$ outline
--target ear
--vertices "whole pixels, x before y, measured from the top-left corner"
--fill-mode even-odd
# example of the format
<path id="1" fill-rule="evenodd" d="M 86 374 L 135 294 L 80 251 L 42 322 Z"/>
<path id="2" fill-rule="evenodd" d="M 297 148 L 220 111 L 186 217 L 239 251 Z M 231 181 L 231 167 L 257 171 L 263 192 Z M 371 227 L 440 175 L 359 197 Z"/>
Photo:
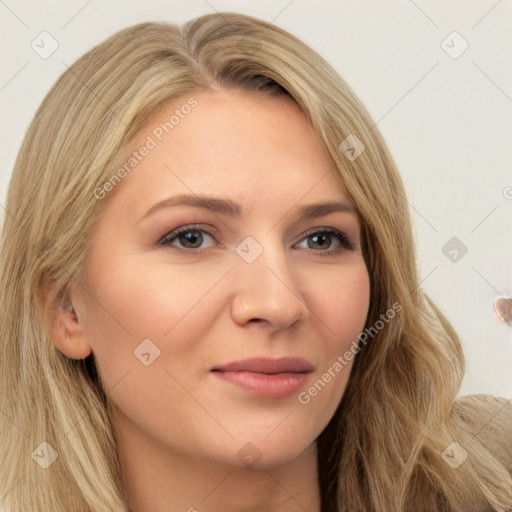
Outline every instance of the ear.
<path id="1" fill-rule="evenodd" d="M 49 331 L 53 341 L 60 352 L 72 359 L 84 359 L 91 354 L 91 347 L 79 319 L 71 298 L 67 294 L 63 297 L 60 297 L 59 300 L 50 302 L 51 311 L 48 311 L 49 326 Z"/>

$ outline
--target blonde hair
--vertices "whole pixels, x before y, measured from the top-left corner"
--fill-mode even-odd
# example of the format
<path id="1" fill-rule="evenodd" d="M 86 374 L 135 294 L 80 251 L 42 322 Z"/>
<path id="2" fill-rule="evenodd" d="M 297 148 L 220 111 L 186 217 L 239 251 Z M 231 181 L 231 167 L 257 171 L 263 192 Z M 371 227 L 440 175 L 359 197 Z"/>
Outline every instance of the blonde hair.
<path id="1" fill-rule="evenodd" d="M 125 160 L 129 143 L 142 125 L 166 103 L 208 88 L 213 83 L 220 87 L 289 95 L 297 104 L 332 159 L 360 218 L 364 256 L 370 277 L 371 299 L 366 325 L 373 326 L 395 302 L 402 306 L 401 312 L 360 349 L 339 408 L 318 440 L 318 459 L 323 511 L 353 511 L 449 510 L 466 512 L 483 499 L 500 512 L 511 506 L 512 476 L 503 463 L 487 451 L 453 409 L 465 367 L 460 341 L 447 319 L 420 288 L 409 212 L 403 185 L 387 146 L 363 105 L 331 66 L 304 43 L 280 28 L 241 14 L 223 13 L 200 17 L 182 26 L 149 22 L 122 30 L 84 55 L 61 76 L 39 108 L 20 149 L 10 184 L 1 244 L 0 393 L 1 428 L 0 437 L 0 494 L 8 511 L 128 511 L 128 506 L 122 486 L 106 395 L 96 373 L 93 355 L 83 361 L 71 360 L 58 351 L 49 334 L 48 319 L 65 293 L 80 286 L 89 250 L 89 235 L 104 201 L 94 196 Z M 455 440 L 472 455 L 455 471 L 440 455 Z M 30 456 L 45 441 L 58 453 L 58 462 L 43 470 Z M 350 135 L 355 135 L 366 148 L 357 159 L 348 159 L 338 147 Z"/>

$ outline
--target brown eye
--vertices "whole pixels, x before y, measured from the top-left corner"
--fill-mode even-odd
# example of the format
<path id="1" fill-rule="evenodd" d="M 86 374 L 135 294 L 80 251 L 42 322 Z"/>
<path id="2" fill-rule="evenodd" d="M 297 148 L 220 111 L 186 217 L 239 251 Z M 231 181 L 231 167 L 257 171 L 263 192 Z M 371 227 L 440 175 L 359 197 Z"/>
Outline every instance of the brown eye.
<path id="1" fill-rule="evenodd" d="M 310 235 L 307 239 L 308 241 L 308 247 L 312 249 L 328 249 L 332 245 L 332 241 L 331 236 L 323 233 L 321 234 Z"/>
<path id="2" fill-rule="evenodd" d="M 339 230 L 334 228 L 316 228 L 306 233 L 306 235 L 296 246 L 299 248 L 303 248 L 310 249 L 316 252 L 328 255 L 336 255 L 344 248 L 348 250 L 354 250 L 354 246 L 347 236 Z M 306 241 L 306 246 L 302 245 Z"/>
<path id="3" fill-rule="evenodd" d="M 211 247 L 216 245 L 212 235 L 204 230 L 188 226 L 183 227 L 179 228 L 168 234 L 159 241 L 158 245 L 164 247 L 173 246 L 179 249 L 202 249 L 204 245 L 210 237 L 213 243 L 209 243 Z"/>
<path id="4" fill-rule="evenodd" d="M 189 248 L 199 248 L 203 241 L 203 237 L 201 233 L 197 231 L 190 231 L 185 233 L 178 236 L 177 239 L 184 247 Z"/>

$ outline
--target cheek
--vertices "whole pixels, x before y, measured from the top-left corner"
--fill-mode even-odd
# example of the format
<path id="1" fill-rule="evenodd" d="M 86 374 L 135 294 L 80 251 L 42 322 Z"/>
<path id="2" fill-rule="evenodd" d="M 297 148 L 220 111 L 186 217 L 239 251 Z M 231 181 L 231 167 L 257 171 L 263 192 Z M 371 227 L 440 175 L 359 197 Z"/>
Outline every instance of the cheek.
<path id="1" fill-rule="evenodd" d="M 169 339 L 173 338 L 173 350 L 174 356 L 186 347 L 187 338 L 173 334 L 183 335 L 182 330 L 185 324 L 191 339 L 198 338 L 202 333 L 206 334 L 215 305 L 208 300 L 208 296 L 218 282 L 226 275 L 230 268 L 226 265 L 203 265 L 200 270 L 193 271 L 189 268 L 159 265 L 138 264 L 138 258 L 129 263 L 107 266 L 97 269 L 90 284 L 90 296 L 95 298 L 87 301 L 87 316 L 84 316 L 84 327 L 99 366 L 110 373 L 117 373 L 116 367 L 130 368 L 136 360 L 133 353 L 142 341 L 149 338 L 163 351 Z M 199 315 L 195 314 L 201 307 L 203 302 L 209 304 L 210 315 L 206 314 Z"/>
<path id="2" fill-rule="evenodd" d="M 94 300 L 89 300 L 88 317 L 85 322 L 92 348 L 100 366 L 130 366 L 134 359 L 134 350 L 145 339 L 153 340 L 162 349 L 171 337 L 175 356 L 183 350 L 187 352 L 186 335 L 181 342 L 174 334 L 180 334 L 185 324 L 190 340 L 197 339 L 206 334 L 214 318 L 218 316 L 222 301 L 215 288 L 225 278 L 229 281 L 230 266 L 225 264 L 196 265 L 193 270 L 188 266 L 166 266 L 159 262 L 152 265 L 138 263 L 135 257 L 132 262 L 127 262 L 123 265 L 104 265 L 97 269 L 91 287 L 94 292 Z M 300 292 L 312 313 L 311 321 L 318 324 L 318 329 L 326 343 L 323 348 L 325 360 L 331 360 L 344 353 L 363 328 L 368 310 L 369 300 L 369 277 L 363 261 L 341 268 L 327 267 L 321 272 L 309 272 L 303 280 Z"/>
<path id="3" fill-rule="evenodd" d="M 329 278 L 318 282 L 329 283 L 323 289 L 310 283 L 310 289 L 315 291 L 309 295 L 310 301 L 314 312 L 324 324 L 327 332 L 327 338 L 330 351 L 334 350 L 338 352 L 351 343 L 363 329 L 369 309 L 370 289 L 369 277 L 365 264 L 352 265 L 333 273 Z"/>
<path id="4" fill-rule="evenodd" d="M 323 416 L 325 423 L 329 420 L 340 402 L 348 382 L 353 364 L 358 352 L 358 337 L 364 327 L 369 308 L 370 290 L 370 284 L 368 272 L 364 264 L 350 266 L 337 272 L 328 281 L 329 285 L 322 294 L 318 288 L 316 293 L 310 296 L 310 301 L 318 318 L 319 323 L 323 325 L 321 364 L 310 387 L 298 397 L 300 403 L 316 410 L 318 415 Z"/>

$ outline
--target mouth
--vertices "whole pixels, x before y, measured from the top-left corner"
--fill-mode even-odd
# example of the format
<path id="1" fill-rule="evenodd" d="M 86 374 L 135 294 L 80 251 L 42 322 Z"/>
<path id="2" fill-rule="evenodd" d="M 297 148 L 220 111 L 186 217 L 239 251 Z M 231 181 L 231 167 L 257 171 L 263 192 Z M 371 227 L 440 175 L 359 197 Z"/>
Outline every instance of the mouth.
<path id="1" fill-rule="evenodd" d="M 210 371 L 215 376 L 225 381 L 262 397 L 279 399 L 288 397 L 299 391 L 303 386 L 309 375 L 315 368 L 311 363 L 304 359 L 298 358 L 287 357 L 278 359 L 256 358 L 233 362 L 220 366 L 213 367 Z"/>

